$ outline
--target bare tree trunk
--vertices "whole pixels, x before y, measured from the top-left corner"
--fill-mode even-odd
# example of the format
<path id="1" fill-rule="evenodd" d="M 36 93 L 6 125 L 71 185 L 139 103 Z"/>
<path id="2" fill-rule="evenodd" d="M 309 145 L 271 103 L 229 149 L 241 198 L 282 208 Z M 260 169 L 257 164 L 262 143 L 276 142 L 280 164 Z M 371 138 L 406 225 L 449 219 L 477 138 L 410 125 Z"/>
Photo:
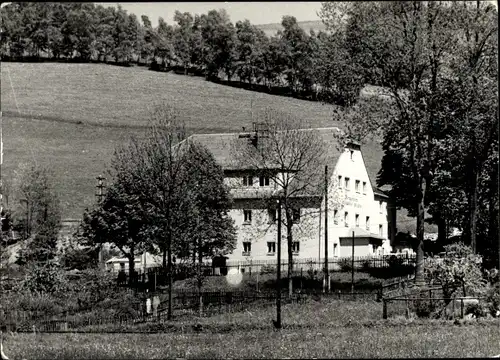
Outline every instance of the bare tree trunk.
<path id="1" fill-rule="evenodd" d="M 438 234 L 437 243 L 441 245 L 445 244 L 447 240 L 447 234 L 448 236 L 447 229 L 447 222 L 442 212 L 439 216 L 437 223 L 438 229 Z"/>
<path id="2" fill-rule="evenodd" d="M 129 270 L 128 285 L 131 286 L 133 285 L 135 276 L 135 258 L 134 249 L 131 249 L 128 258 L 129 266 Z"/>
<path id="3" fill-rule="evenodd" d="M 287 243 L 288 265 L 288 286 L 289 294 L 288 292 L 289 297 L 292 297 L 293 293 L 293 258 L 292 245 L 293 239 L 292 228 L 293 226 L 290 218 L 288 221 L 287 219 Z"/>
<path id="4" fill-rule="evenodd" d="M 424 202 L 426 189 L 427 185 L 427 181 L 421 177 L 420 180 L 420 189 L 419 200 L 417 210 L 417 235 L 416 258 L 415 281 L 415 285 L 422 286 L 424 283 L 424 254 L 423 247 L 424 233 L 425 227 L 424 229 L 425 206 Z"/>
<path id="5" fill-rule="evenodd" d="M 476 170 L 472 178 L 471 194 L 470 215 L 470 244 L 473 252 L 476 253 L 477 249 L 476 239 L 477 235 L 477 217 L 478 185 L 479 175 Z"/>
<path id="6" fill-rule="evenodd" d="M 168 287 L 168 303 L 167 320 L 171 320 L 172 316 L 172 282 L 173 284 L 172 277 L 172 251 L 171 246 L 172 234 L 170 229 L 168 230 L 167 239 L 167 255 L 168 259 L 167 265 Z"/>
<path id="7" fill-rule="evenodd" d="M 203 301 L 201 287 L 202 289 L 202 258 L 201 243 L 201 239 L 198 239 L 198 276 L 197 280 L 199 299 L 199 313 L 200 317 L 202 316 L 203 312 Z"/>

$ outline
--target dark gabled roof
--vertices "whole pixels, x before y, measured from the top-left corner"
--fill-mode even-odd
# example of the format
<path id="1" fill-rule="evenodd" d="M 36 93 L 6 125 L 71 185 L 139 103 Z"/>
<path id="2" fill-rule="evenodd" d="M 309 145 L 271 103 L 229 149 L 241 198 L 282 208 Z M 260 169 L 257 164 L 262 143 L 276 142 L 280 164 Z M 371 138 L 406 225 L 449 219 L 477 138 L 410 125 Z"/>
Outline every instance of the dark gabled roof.
<path id="1" fill-rule="evenodd" d="M 240 133 L 223 133 L 221 134 L 196 134 L 189 137 L 188 141 L 194 141 L 206 147 L 213 155 L 218 164 L 227 172 L 252 169 L 252 165 L 245 166 L 235 153 L 236 144 L 239 146 L 252 146 L 247 138 L 239 138 Z M 340 130 L 334 126 L 329 128 L 307 129 L 301 129 L 297 131 L 308 131 L 315 130 L 324 143 L 325 147 L 324 160 L 324 165 L 328 165 L 330 174 L 332 173 L 342 151 L 344 147 L 339 145 L 337 136 Z M 382 153 L 380 144 L 375 141 L 371 141 L 361 147 L 363 158 L 374 192 L 383 196 L 387 195 L 375 188 L 377 174 L 379 170 L 381 161 Z M 324 171 L 319 171 L 317 175 L 322 177 L 317 179 L 318 184 L 322 183 L 324 175 Z M 313 193 L 309 195 L 317 195 L 318 190 Z"/>

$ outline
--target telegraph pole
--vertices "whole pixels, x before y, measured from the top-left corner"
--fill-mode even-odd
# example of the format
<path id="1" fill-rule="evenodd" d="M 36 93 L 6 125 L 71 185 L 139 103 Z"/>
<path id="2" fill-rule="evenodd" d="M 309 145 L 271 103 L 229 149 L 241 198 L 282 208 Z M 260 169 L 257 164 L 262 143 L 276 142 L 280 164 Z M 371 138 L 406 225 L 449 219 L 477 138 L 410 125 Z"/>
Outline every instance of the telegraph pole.
<path id="1" fill-rule="evenodd" d="M 277 207 L 278 215 L 277 220 L 278 224 L 277 233 L 277 278 L 276 291 L 277 319 L 275 323 L 275 327 L 280 330 L 282 325 L 281 322 L 281 226 L 282 228 L 281 219 L 282 218 L 281 211 L 281 199 L 278 199 L 277 202 L 278 206 Z"/>
<path id="2" fill-rule="evenodd" d="M 3 185 L 2 176 L 3 156 L 3 136 L 2 127 L 3 129 L 2 111 L 0 111 L 0 240 L 1 241 L 3 246 Z"/>
<path id="3" fill-rule="evenodd" d="M 325 246 L 324 253 L 325 251 L 324 270 L 324 292 L 329 292 L 330 288 L 329 274 L 328 269 L 328 167 L 329 166 L 325 165 L 325 177 L 324 181 L 325 203 L 325 228 L 324 232 L 325 236 Z"/>
<path id="4" fill-rule="evenodd" d="M 100 203 L 101 205 L 104 194 L 103 190 L 105 186 L 104 183 L 105 178 L 101 175 L 100 175 L 96 177 L 97 181 L 96 189 L 97 187 L 96 195 L 98 203 L 99 205 Z M 102 249 L 102 245 L 100 242 L 99 246 L 98 259 L 98 264 L 100 269 L 104 269 L 103 258 Z"/>

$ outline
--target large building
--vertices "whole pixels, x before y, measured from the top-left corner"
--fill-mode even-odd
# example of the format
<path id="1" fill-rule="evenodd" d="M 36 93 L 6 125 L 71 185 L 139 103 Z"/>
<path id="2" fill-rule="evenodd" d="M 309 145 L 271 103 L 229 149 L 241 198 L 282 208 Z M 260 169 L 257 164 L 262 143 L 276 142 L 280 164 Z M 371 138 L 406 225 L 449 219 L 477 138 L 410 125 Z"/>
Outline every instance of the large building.
<path id="1" fill-rule="evenodd" d="M 351 256 L 353 235 L 355 256 L 381 255 L 389 253 L 394 239 L 396 224 L 395 212 L 391 206 L 387 195 L 373 185 L 380 163 L 366 165 L 360 146 L 352 142 L 338 147 L 338 128 L 322 128 L 313 130 L 323 141 L 325 145 L 322 168 L 328 167 L 328 228 L 328 249 L 329 257 L 344 257 Z M 234 204 L 229 215 L 234 219 L 237 230 L 237 248 L 227 256 L 229 261 L 241 261 L 276 260 L 277 219 L 275 194 L 279 193 L 279 185 L 272 179 L 279 179 L 283 175 L 278 168 L 267 167 L 265 171 L 242 161 L 237 149 L 257 147 L 260 141 L 266 141 L 265 134 L 254 129 L 254 133 L 198 134 L 191 136 L 188 140 L 204 145 L 213 155 L 224 171 L 226 184 L 230 187 Z M 324 186 L 315 186 L 305 193 L 297 195 L 294 203 L 293 250 L 294 257 L 301 259 L 315 259 L 324 258 L 325 230 L 325 195 Z M 282 227 L 282 253 L 287 254 L 286 229 Z M 325 183 L 324 169 L 322 179 L 316 179 L 318 183 Z M 311 131 L 310 128 L 297 131 Z"/>

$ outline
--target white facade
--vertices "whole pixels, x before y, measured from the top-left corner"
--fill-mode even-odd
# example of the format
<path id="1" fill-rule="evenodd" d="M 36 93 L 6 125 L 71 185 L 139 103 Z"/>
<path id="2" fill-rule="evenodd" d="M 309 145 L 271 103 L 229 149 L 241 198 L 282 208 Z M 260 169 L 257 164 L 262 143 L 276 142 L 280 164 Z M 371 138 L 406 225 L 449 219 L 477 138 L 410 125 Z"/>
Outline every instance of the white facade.
<path id="1" fill-rule="evenodd" d="M 391 251 L 388 221 L 391 217 L 386 196 L 373 190 L 359 147 L 353 146 L 344 149 L 335 164 L 328 164 L 329 168 L 334 170 L 329 180 L 328 195 L 328 257 L 345 257 L 352 255 L 352 232 L 355 231 L 355 256 L 363 256 L 387 254 Z M 276 185 L 270 180 L 268 184 L 265 179 L 260 179 L 258 175 L 254 175 L 251 184 L 246 177 L 251 175 L 242 171 L 238 173 L 226 173 L 225 183 L 231 187 L 234 198 L 234 206 L 229 215 L 234 219 L 237 230 L 237 245 L 233 253 L 227 256 L 229 261 L 241 261 L 276 260 L 277 227 L 268 203 L 264 203 L 259 195 L 277 190 Z M 325 234 L 324 234 L 325 198 L 303 199 L 300 209 L 300 219 L 293 229 L 294 249 L 294 256 L 299 259 L 316 259 L 324 257 Z M 282 258 L 285 259 L 287 253 L 286 228 L 282 226 Z M 243 200 L 239 195 L 244 193 L 254 194 Z"/>

